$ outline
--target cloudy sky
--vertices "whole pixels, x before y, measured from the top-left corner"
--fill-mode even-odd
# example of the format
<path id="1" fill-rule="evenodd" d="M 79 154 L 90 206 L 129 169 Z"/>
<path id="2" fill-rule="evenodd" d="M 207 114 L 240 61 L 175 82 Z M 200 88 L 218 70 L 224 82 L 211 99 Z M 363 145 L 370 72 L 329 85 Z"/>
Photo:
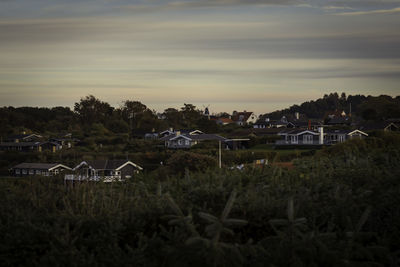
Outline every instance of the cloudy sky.
<path id="1" fill-rule="evenodd" d="M 400 0 L 173 0 L 6 0 L 0 0 L 0 106 L 71 106 L 82 97 L 91 94 L 115 106 L 128 99 L 141 101 L 149 107 L 161 111 L 168 107 L 180 107 L 185 103 L 192 103 L 200 107 L 210 105 L 211 111 L 253 110 L 258 113 L 264 113 L 308 100 L 318 98 L 329 92 L 345 92 L 349 94 L 400 95 Z"/>

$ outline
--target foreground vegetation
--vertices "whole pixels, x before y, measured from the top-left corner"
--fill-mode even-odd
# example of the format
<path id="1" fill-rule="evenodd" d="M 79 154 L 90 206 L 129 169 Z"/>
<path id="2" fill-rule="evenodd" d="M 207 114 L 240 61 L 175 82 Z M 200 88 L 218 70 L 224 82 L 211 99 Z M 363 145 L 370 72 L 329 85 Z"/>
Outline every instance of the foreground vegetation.
<path id="1" fill-rule="evenodd" d="M 0 180 L 0 261 L 3 266 L 213 266 L 397 266 L 400 252 L 400 139 L 398 135 L 383 135 L 378 137 L 349 142 L 320 150 L 313 156 L 299 159 L 294 162 L 295 168 L 291 170 L 268 166 L 257 169 L 249 169 L 243 172 L 211 169 L 204 172 L 185 172 L 181 175 L 161 175 L 157 172 L 137 176 L 127 182 L 110 184 L 98 183 L 64 184 L 61 178 L 4 178 Z"/>

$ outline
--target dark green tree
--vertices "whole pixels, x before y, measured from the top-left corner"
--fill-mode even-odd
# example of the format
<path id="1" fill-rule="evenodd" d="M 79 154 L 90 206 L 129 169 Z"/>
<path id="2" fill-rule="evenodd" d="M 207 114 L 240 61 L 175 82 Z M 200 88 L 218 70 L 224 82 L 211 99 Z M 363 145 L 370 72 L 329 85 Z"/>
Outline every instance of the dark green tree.
<path id="1" fill-rule="evenodd" d="M 104 123 L 108 118 L 110 118 L 113 112 L 114 108 L 110 106 L 107 102 L 103 102 L 92 95 L 90 95 L 83 98 L 77 103 L 75 103 L 74 110 L 77 114 L 81 121 L 86 124 L 90 124 L 98 122 Z"/>

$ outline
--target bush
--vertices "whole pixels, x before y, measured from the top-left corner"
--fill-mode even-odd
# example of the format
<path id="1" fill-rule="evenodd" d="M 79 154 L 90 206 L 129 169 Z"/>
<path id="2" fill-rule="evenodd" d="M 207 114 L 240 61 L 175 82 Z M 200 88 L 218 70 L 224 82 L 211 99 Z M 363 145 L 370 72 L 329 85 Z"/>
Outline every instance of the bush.
<path id="1" fill-rule="evenodd" d="M 183 174 L 186 168 L 191 171 L 204 171 L 208 169 L 217 167 L 217 160 L 207 155 L 203 155 L 190 152 L 178 151 L 172 155 L 167 161 L 167 165 L 172 172 Z"/>

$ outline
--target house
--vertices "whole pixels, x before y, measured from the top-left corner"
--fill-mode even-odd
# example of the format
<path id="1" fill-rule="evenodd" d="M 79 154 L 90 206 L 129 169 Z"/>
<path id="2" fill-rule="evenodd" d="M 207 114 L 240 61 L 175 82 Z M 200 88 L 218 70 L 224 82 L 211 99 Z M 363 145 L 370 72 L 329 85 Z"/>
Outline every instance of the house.
<path id="1" fill-rule="evenodd" d="M 264 118 L 266 119 L 260 119 L 256 121 L 253 125 L 253 128 L 258 129 L 271 128 L 271 126 L 270 119 L 268 118 Z"/>
<path id="2" fill-rule="evenodd" d="M 343 142 L 352 139 L 360 139 L 364 138 L 368 136 L 368 134 L 362 131 L 358 130 L 327 130 L 324 139 L 324 143 L 327 144 L 334 144 Z"/>
<path id="3" fill-rule="evenodd" d="M 52 176 L 57 175 L 66 170 L 72 170 L 69 167 L 62 164 L 56 163 L 21 163 L 11 168 L 12 175 L 17 176 L 28 176 L 35 175 L 48 176 Z"/>
<path id="4" fill-rule="evenodd" d="M 333 125 L 331 126 L 340 125 L 350 125 L 352 122 L 351 118 L 346 116 L 342 117 L 335 117 L 326 119 L 325 124 L 328 125 Z"/>
<path id="5" fill-rule="evenodd" d="M 257 120 L 253 125 L 253 128 L 294 128 L 295 126 L 293 123 L 288 120 L 286 116 L 282 116 L 280 120 L 270 120 L 269 118 L 265 118 Z"/>
<path id="6" fill-rule="evenodd" d="M 227 118 L 221 117 L 222 118 L 218 118 L 216 121 L 217 124 L 222 125 L 226 125 L 230 124 L 235 123 L 231 118 Z"/>
<path id="7" fill-rule="evenodd" d="M 383 121 L 381 122 L 367 122 L 360 125 L 359 128 L 360 129 L 364 131 L 382 130 L 385 131 L 399 131 L 400 129 L 400 124 L 398 124 L 388 121 Z"/>
<path id="8" fill-rule="evenodd" d="M 41 142 L 39 145 L 39 152 L 46 151 L 54 152 L 58 151 L 62 149 L 62 145 L 58 144 L 60 143 L 49 141 L 44 141 L 46 142 Z"/>
<path id="9" fill-rule="evenodd" d="M 279 133 L 277 135 L 282 136 L 282 140 L 275 141 L 277 145 L 321 145 L 324 143 L 323 138 L 324 134 L 323 132 L 323 128 L 321 127 L 318 132 L 316 131 L 305 129 L 298 129 L 286 130 Z"/>
<path id="10" fill-rule="evenodd" d="M 8 142 L 0 143 L 0 150 L 6 151 L 10 151 L 31 152 L 37 152 L 48 151 L 55 152 L 63 148 L 62 147 L 61 145 L 57 143 L 48 141 L 44 141 L 46 142 Z"/>
<path id="11" fill-rule="evenodd" d="M 40 146 L 41 142 L 2 142 L 4 143 L 0 143 L 0 150 L 5 151 L 11 151 L 30 152 L 40 151 Z"/>
<path id="12" fill-rule="evenodd" d="M 158 139 L 158 135 L 160 134 L 156 133 L 146 133 L 144 137 L 145 140 L 156 140 Z"/>
<path id="13" fill-rule="evenodd" d="M 240 126 L 243 126 L 249 124 L 254 124 L 257 120 L 258 118 L 253 112 L 249 112 L 245 111 L 241 112 L 234 111 L 231 118 L 234 122 Z"/>
<path id="14" fill-rule="evenodd" d="M 128 160 L 94 160 L 92 161 L 83 161 L 75 167 L 73 169 L 73 174 L 65 174 L 65 180 L 80 181 L 98 181 L 103 180 L 104 182 L 121 181 L 132 177 L 140 171 L 144 169 L 136 164 Z"/>
<path id="15" fill-rule="evenodd" d="M 325 113 L 324 117 L 324 121 L 326 125 L 350 125 L 352 122 L 351 115 L 349 112 L 348 116 L 344 110 L 336 110 L 334 111 L 333 111 Z"/>
<path id="16" fill-rule="evenodd" d="M 195 132 L 191 132 L 193 133 L 186 134 L 182 134 L 178 133 L 174 135 L 165 136 L 159 140 L 164 141 L 165 145 L 165 147 L 169 148 L 178 149 L 187 149 L 203 141 L 225 141 L 225 138 L 221 136 L 213 134 L 195 134 Z"/>
<path id="17" fill-rule="evenodd" d="M 162 137 L 168 136 L 174 134 L 174 132 L 172 128 L 169 129 L 164 131 L 163 131 L 158 134 L 159 138 L 164 138 Z"/>
<path id="18" fill-rule="evenodd" d="M 14 143 L 23 142 L 35 142 L 39 141 L 43 138 L 41 135 L 35 134 L 25 134 L 26 133 L 22 134 L 9 136 L 5 139 L 5 142 L 11 142 L 9 143 L 16 142 Z"/>
<path id="19" fill-rule="evenodd" d="M 352 139 L 360 139 L 364 138 L 369 135 L 359 130 L 333 130 L 329 129 L 325 131 L 323 127 L 319 127 L 317 131 L 305 129 L 296 129 L 292 130 L 288 129 L 277 134 L 282 137 L 282 140 L 279 140 L 275 143 L 278 145 L 330 145 L 346 141 Z"/>
<path id="20" fill-rule="evenodd" d="M 72 148 L 75 143 L 79 142 L 79 140 L 75 138 L 72 138 L 72 134 L 70 133 L 63 133 L 58 136 L 59 137 L 50 138 L 49 141 L 55 143 L 56 143 L 63 148 Z"/>

